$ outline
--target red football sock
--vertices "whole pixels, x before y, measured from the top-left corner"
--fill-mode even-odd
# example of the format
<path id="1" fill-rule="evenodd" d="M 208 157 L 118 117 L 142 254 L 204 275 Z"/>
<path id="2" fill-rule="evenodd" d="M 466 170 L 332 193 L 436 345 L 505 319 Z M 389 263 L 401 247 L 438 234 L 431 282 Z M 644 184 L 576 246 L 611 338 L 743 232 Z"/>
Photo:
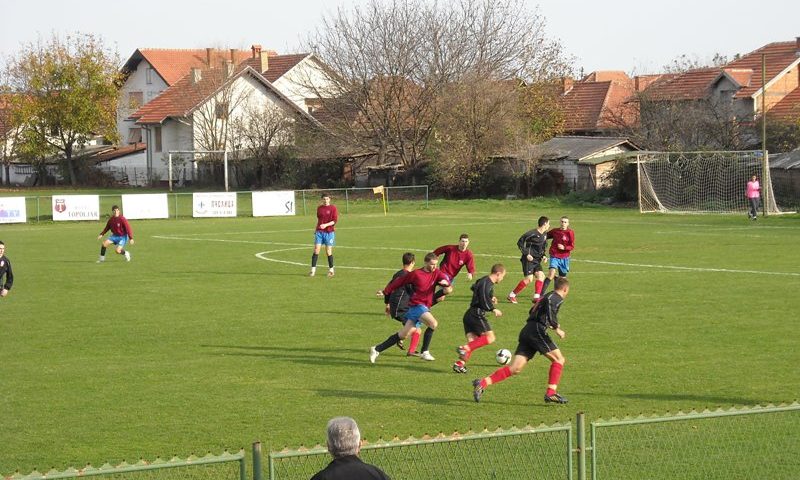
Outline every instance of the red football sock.
<path id="1" fill-rule="evenodd" d="M 563 364 L 558 363 L 556 362 L 552 362 L 550 367 L 548 384 L 557 386 L 559 383 L 563 368 Z M 548 395 L 555 393 L 555 389 L 552 389 L 554 391 L 550 394 L 550 389 L 548 389 Z"/>
<path id="2" fill-rule="evenodd" d="M 511 376 L 511 372 L 509 366 L 504 366 L 495 371 L 495 372 L 488 377 L 492 380 L 492 385 L 500 382 Z"/>
<path id="3" fill-rule="evenodd" d="M 411 353 L 415 352 L 420 340 L 420 333 L 416 330 L 412 332 L 411 336 L 411 340 L 409 346 L 408 352 Z"/>
<path id="4" fill-rule="evenodd" d="M 543 284 L 545 282 L 536 279 L 535 284 L 535 293 L 534 298 L 540 298 L 542 290 Z"/>
<path id="5" fill-rule="evenodd" d="M 482 335 L 467 344 L 469 351 L 469 356 L 475 350 L 489 344 L 488 338 L 486 335 Z"/>
<path id="6" fill-rule="evenodd" d="M 517 285 L 514 289 L 513 292 L 515 295 L 520 293 L 520 292 L 526 288 L 527 284 L 523 278 Z"/>

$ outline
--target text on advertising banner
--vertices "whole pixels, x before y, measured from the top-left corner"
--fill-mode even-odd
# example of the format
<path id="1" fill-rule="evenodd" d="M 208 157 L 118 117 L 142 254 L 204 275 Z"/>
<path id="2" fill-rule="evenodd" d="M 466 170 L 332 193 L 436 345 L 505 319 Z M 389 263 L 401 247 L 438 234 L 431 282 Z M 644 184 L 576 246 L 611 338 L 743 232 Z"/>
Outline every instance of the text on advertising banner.
<path id="1" fill-rule="evenodd" d="M 99 220 L 99 195 L 53 195 L 52 202 L 53 220 L 58 221 L 81 220 Z"/>
<path id="2" fill-rule="evenodd" d="M 193 217 L 236 217 L 237 213 L 237 194 L 234 192 L 211 192 L 207 193 L 193 193 Z"/>
<path id="3" fill-rule="evenodd" d="M 27 219 L 25 197 L 0 197 L 0 223 L 25 223 Z"/>
<path id="4" fill-rule="evenodd" d="M 269 216 L 276 216 L 295 215 L 295 196 L 294 191 L 253 191 L 252 195 L 253 217 Z"/>

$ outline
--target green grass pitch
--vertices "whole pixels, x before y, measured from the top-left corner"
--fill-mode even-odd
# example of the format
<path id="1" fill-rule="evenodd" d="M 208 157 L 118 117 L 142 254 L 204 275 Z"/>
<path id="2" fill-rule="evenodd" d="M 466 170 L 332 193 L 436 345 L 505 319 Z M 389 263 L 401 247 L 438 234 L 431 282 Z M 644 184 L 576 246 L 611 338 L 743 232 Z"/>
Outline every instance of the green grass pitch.
<path id="1" fill-rule="evenodd" d="M 267 450 L 324 443 L 324 425 L 331 416 L 350 415 L 357 419 L 367 440 L 571 420 L 581 410 L 590 418 L 794 401 L 800 392 L 798 318 L 800 282 L 800 222 L 797 215 L 748 221 L 745 216 L 645 216 L 631 210 L 576 206 L 540 201 L 434 201 L 427 210 L 415 203 L 395 204 L 385 218 L 377 204 L 366 203 L 341 216 L 337 229 L 336 278 L 325 278 L 326 262 L 322 254 L 317 277 L 307 278 L 314 219 L 309 217 L 131 221 L 136 235 L 132 263 L 110 253 L 105 264 L 95 264 L 103 222 L 51 223 L 0 226 L 17 279 L 10 296 L 0 302 L 0 473 L 134 460 L 242 448 L 259 439 Z M 495 294 L 502 300 L 520 278 L 516 239 L 543 215 L 556 219 L 566 213 L 576 233 L 571 292 L 559 315 L 568 337 L 558 342 L 567 360 L 559 391 L 571 401 L 566 407 L 542 404 L 548 362 L 538 356 L 520 375 L 488 389 L 481 404 L 473 403 L 470 381 L 497 368 L 493 353 L 500 348 L 514 349 L 528 306 L 500 302 L 504 317 L 491 321 L 499 341 L 475 353 L 466 376 L 451 372 L 455 347 L 464 341 L 461 318 L 470 298 L 466 276 L 458 276 L 455 293 L 433 310 L 441 325 L 432 342 L 433 363 L 405 357 L 399 349 L 387 350 L 372 366 L 367 352 L 400 326 L 383 315 L 382 301 L 374 295 L 400 266 L 401 253 L 413 250 L 418 258 L 439 245 L 457 242 L 459 233 L 469 232 L 481 276 L 498 260 L 510 268 Z"/>

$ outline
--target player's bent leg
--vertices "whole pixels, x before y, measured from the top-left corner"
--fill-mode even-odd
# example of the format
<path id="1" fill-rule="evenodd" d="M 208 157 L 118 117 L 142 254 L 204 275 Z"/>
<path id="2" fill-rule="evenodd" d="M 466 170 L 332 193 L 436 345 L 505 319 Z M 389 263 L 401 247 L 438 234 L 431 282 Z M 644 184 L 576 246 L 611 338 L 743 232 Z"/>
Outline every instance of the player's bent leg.
<path id="1" fill-rule="evenodd" d="M 511 362 L 507 367 L 511 376 L 516 375 L 520 373 L 525 367 L 528 363 L 529 359 L 523 355 L 514 355 Z"/>
<path id="2" fill-rule="evenodd" d="M 544 355 L 551 360 L 551 363 L 548 378 L 547 390 L 544 397 L 545 403 L 567 404 L 567 399 L 557 393 L 557 390 L 565 362 L 565 358 L 559 349 L 556 349 Z"/>

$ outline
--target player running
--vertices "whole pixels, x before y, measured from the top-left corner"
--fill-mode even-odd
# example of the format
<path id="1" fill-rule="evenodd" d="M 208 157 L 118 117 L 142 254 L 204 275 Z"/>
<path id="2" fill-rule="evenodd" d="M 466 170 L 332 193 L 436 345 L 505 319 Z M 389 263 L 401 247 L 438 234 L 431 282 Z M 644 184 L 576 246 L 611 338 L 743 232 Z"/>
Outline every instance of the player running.
<path id="1" fill-rule="evenodd" d="M 444 300 L 446 295 L 452 294 L 454 280 L 462 268 L 466 266 L 467 270 L 467 279 L 472 280 L 475 273 L 475 265 L 473 253 L 467 248 L 470 242 L 468 234 L 464 233 L 459 236 L 459 243 L 456 245 L 445 245 L 439 247 L 432 252 L 438 255 L 444 255 L 440 263 L 440 268 L 449 278 L 450 285 L 437 291 L 434 295 L 434 303 Z"/>
<path id="2" fill-rule="evenodd" d="M 561 339 L 565 338 L 565 333 L 560 327 L 557 317 L 560 308 L 569 291 L 569 281 L 563 277 L 557 277 L 554 283 L 554 291 L 545 295 L 541 301 L 532 307 L 526 324 L 520 332 L 518 345 L 510 365 L 501 367 L 489 376 L 473 381 L 473 397 L 476 402 L 480 401 L 485 390 L 488 386 L 500 382 L 513 375 L 518 375 L 537 352 L 548 358 L 551 362 L 547 389 L 544 398 L 545 403 L 556 403 L 563 404 L 567 403 L 567 399 L 558 394 L 557 390 L 565 361 L 563 354 L 547 333 L 548 328 L 555 330 L 556 335 Z"/>
<path id="3" fill-rule="evenodd" d="M 468 344 L 455 348 L 460 359 L 453 364 L 453 371 L 457 373 L 467 373 L 466 364 L 474 350 L 490 344 L 495 341 L 495 335 L 487 319 L 487 313 L 492 312 L 496 318 L 502 316 L 502 312 L 495 308 L 498 299 L 494 296 L 494 286 L 503 280 L 507 270 L 503 264 L 496 264 L 492 266 L 490 274 L 481 278 L 471 286 L 473 294 L 470 306 L 463 316 L 463 324 L 466 337 Z"/>
<path id="4" fill-rule="evenodd" d="M 333 277 L 335 273 L 334 268 L 333 248 L 335 244 L 335 230 L 334 226 L 338 220 L 338 211 L 335 205 L 331 204 L 331 196 L 327 193 L 321 194 L 321 203 L 317 209 L 317 223 L 315 233 L 314 248 L 311 261 L 311 268 L 309 276 L 315 276 L 318 257 L 322 245 L 325 245 L 329 268 L 328 277 Z"/>
<path id="5" fill-rule="evenodd" d="M 127 262 L 131 262 L 131 257 L 130 252 L 125 250 L 125 246 L 129 241 L 131 246 L 134 244 L 133 233 L 131 226 L 125 217 L 121 215 L 120 208 L 116 205 L 112 205 L 112 215 L 107 222 L 105 227 L 97 238 L 99 240 L 103 238 L 104 234 L 110 230 L 112 234 L 107 239 L 103 241 L 97 263 L 103 263 L 105 260 L 105 254 L 107 249 L 111 244 L 116 245 L 116 253 L 124 256 Z"/>
<path id="6" fill-rule="evenodd" d="M 515 304 L 518 303 L 516 296 L 536 277 L 536 280 L 533 301 L 538 302 L 541 297 L 543 283 L 545 276 L 542 270 L 542 263 L 546 262 L 545 252 L 547 237 L 546 233 L 549 228 L 549 220 L 547 216 L 542 216 L 537 220 L 538 227 L 523 234 L 518 240 L 517 245 L 522 254 L 521 259 L 522 268 L 524 277 L 507 297 L 508 301 Z"/>
<path id="7" fill-rule="evenodd" d="M 404 327 L 401 331 L 390 336 L 381 344 L 370 348 L 370 362 L 374 364 L 381 351 L 397 343 L 397 341 L 406 338 L 414 328 L 419 328 L 424 323 L 427 327 L 423 337 L 422 351 L 420 358 L 427 361 L 435 360 L 429 350 L 430 345 L 433 334 L 438 325 L 437 321 L 430 311 L 434 291 L 437 285 L 447 287 L 449 283 L 447 277 L 441 270 L 437 269 L 438 257 L 435 253 L 431 252 L 424 257 L 425 265 L 421 268 L 399 277 L 392 281 L 382 290 L 377 292 L 378 296 L 391 295 L 394 291 L 407 285 L 413 285 L 414 291 L 409 301 L 409 308 L 405 315 L 406 321 Z"/>
<path id="8" fill-rule="evenodd" d="M 408 310 L 409 299 L 413 293 L 413 285 L 405 285 L 404 287 L 396 290 L 390 295 L 384 295 L 385 311 L 386 315 L 398 321 L 403 325 L 405 324 L 405 316 Z M 411 272 L 415 265 L 415 255 L 410 252 L 405 252 L 402 257 L 403 268 L 394 274 L 390 282 Z M 411 333 L 411 343 L 413 346 L 406 355 L 411 356 L 415 356 L 418 354 L 414 351 L 419 341 L 420 333 L 420 328 L 415 328 Z M 396 344 L 400 349 L 404 349 L 403 339 L 399 339 Z M 390 348 L 390 344 L 385 348 Z"/>
<path id="9" fill-rule="evenodd" d="M 555 278 L 556 272 L 561 277 L 566 277 L 570 268 L 570 257 L 575 244 L 575 238 L 574 231 L 569 228 L 569 220 L 567 216 L 560 217 L 560 228 L 548 230 L 547 238 L 552 239 L 549 251 L 550 256 L 548 274 L 543 283 L 542 290 L 542 294 L 546 293 L 549 283 Z"/>

